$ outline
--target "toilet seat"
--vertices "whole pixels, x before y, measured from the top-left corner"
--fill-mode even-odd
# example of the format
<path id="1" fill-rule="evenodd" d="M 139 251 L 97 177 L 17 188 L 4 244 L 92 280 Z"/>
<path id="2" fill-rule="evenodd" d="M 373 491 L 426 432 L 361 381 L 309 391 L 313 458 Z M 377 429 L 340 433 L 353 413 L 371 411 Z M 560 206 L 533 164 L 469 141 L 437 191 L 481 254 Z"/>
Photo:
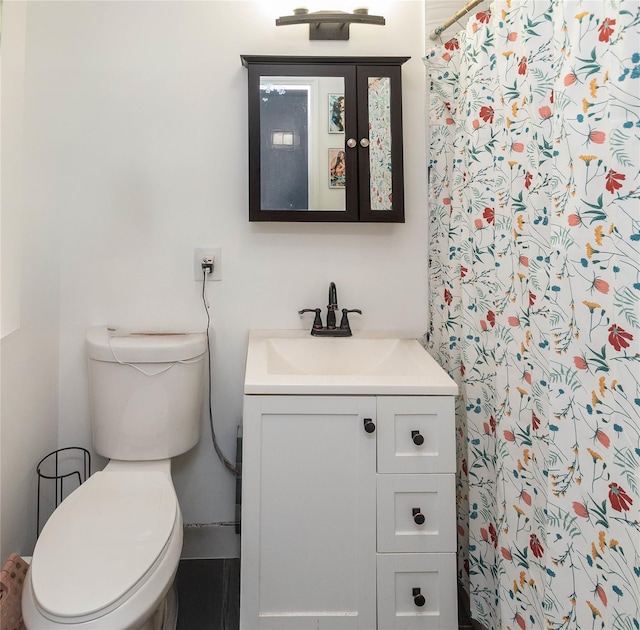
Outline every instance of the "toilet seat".
<path id="1" fill-rule="evenodd" d="M 168 542 L 180 517 L 175 492 L 169 477 L 159 471 L 115 472 L 102 471 L 95 474 L 67 498 L 52 515 L 38 539 L 30 572 L 34 598 L 40 613 L 53 621 L 71 623 L 85 622 L 102 616 L 116 608 L 142 586 L 162 560 Z"/>

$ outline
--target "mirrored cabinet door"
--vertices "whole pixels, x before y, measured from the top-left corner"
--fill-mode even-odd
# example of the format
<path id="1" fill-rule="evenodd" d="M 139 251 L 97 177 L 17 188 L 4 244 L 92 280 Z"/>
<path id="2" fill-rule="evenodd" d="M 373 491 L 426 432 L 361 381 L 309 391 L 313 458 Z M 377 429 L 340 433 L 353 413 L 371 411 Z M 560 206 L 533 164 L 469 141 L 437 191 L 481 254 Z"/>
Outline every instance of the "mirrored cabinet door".
<path id="1" fill-rule="evenodd" d="M 369 221 L 403 222 L 404 218 L 402 172 L 401 64 L 408 58 L 351 58 L 242 56 L 243 64 L 248 68 L 249 162 L 249 217 L 251 221 Z"/>
<path id="2" fill-rule="evenodd" d="M 360 138 L 359 187 L 360 221 L 404 221 L 404 215 L 401 99 L 400 78 L 400 66 L 376 66 L 362 65 L 357 67 L 357 77 L 359 101 L 359 134 Z"/>

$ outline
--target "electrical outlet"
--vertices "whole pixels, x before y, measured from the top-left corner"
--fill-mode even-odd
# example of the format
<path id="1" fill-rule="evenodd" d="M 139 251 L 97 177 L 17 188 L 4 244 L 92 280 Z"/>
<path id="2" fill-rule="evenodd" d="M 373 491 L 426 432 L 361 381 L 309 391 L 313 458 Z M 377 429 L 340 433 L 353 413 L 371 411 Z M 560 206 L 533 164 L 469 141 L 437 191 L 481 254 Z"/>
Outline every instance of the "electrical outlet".
<path id="1" fill-rule="evenodd" d="M 202 282 L 203 278 L 203 271 L 202 267 L 203 261 L 209 260 L 213 259 L 213 272 L 205 275 L 207 281 L 213 280 L 218 281 L 222 280 L 221 273 L 221 247 L 210 247 L 208 248 L 196 248 L 194 251 L 194 280 Z"/>

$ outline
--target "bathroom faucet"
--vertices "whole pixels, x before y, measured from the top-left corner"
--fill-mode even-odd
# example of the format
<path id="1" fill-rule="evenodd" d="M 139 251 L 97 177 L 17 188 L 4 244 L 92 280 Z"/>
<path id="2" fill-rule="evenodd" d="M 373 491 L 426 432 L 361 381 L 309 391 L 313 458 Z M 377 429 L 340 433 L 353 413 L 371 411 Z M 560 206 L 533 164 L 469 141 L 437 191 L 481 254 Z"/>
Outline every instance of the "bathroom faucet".
<path id="1" fill-rule="evenodd" d="M 338 308 L 337 299 L 337 291 L 336 286 L 334 282 L 330 282 L 329 289 L 328 299 L 327 314 L 327 329 L 334 329 L 336 326 L 336 319 L 335 312 Z"/>
<path id="2" fill-rule="evenodd" d="M 335 283 L 331 282 L 329 286 L 329 291 L 327 311 L 327 323 L 326 327 L 322 325 L 321 312 L 321 308 L 303 309 L 298 312 L 301 315 L 307 312 L 311 312 L 315 314 L 313 323 L 310 334 L 313 336 L 344 337 L 352 336 L 352 332 L 350 326 L 348 318 L 348 314 L 354 312 L 362 315 L 361 309 L 349 309 L 343 308 L 341 321 L 339 326 L 336 326 L 336 311 L 338 310 L 337 291 Z"/>

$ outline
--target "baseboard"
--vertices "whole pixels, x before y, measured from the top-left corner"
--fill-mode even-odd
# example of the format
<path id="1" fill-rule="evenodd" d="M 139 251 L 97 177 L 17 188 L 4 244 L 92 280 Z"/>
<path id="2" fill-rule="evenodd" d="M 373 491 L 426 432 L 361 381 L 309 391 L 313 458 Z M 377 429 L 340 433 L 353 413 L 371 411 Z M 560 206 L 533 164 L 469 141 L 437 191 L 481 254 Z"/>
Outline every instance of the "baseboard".
<path id="1" fill-rule="evenodd" d="M 202 526 L 200 527 L 185 527 L 181 559 L 201 559 L 234 558 L 240 556 L 240 536 L 236 534 L 234 526 Z"/>

